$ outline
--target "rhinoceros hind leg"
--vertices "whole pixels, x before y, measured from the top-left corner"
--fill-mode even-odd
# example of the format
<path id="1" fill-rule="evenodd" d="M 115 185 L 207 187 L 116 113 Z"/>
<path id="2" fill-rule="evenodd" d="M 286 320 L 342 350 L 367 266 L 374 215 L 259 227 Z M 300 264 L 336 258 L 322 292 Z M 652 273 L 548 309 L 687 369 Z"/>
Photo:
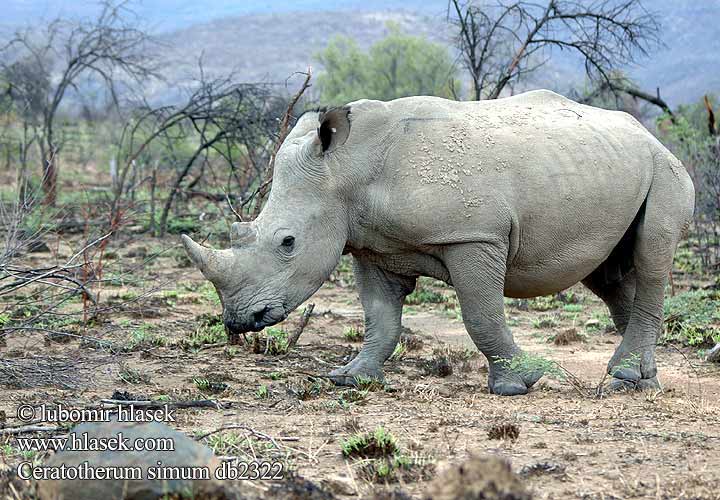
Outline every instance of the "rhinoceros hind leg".
<path id="1" fill-rule="evenodd" d="M 630 314 L 623 338 L 608 364 L 608 373 L 616 379 L 634 384 L 639 388 L 659 385 L 656 378 L 655 346 L 663 324 L 664 289 L 672 266 L 675 248 L 692 216 L 692 206 L 678 196 L 677 187 L 679 181 L 672 176 L 668 167 L 667 172 L 656 168 L 656 177 L 648 194 L 644 209 L 640 214 L 633 249 L 633 264 L 635 276 L 635 293 Z"/>
<path id="2" fill-rule="evenodd" d="M 491 393 L 502 395 L 518 395 L 527 393 L 529 388 L 542 376 L 543 372 L 513 361 L 522 359 L 522 352 L 515 342 L 505 321 L 503 292 L 507 257 L 507 246 L 502 244 L 484 243 L 465 243 L 448 247 L 445 252 L 444 262 L 450 273 L 461 307 L 464 324 L 473 342 L 487 358 L 489 366 L 488 386 Z"/>
<path id="3" fill-rule="evenodd" d="M 386 270 L 361 257 L 354 257 L 353 270 L 365 316 L 365 331 L 363 347 L 360 353 L 346 365 L 330 372 L 331 380 L 340 385 L 356 385 L 359 377 L 384 380 L 382 365 L 392 354 L 400 338 L 402 309 L 405 296 L 415 289 L 416 277 L 402 276 Z"/>
<path id="4" fill-rule="evenodd" d="M 619 335 L 624 335 L 631 314 L 635 293 L 635 273 L 633 269 L 619 280 L 611 283 L 604 282 L 598 271 L 594 272 L 581 282 L 603 301 L 609 309 L 616 330 Z"/>

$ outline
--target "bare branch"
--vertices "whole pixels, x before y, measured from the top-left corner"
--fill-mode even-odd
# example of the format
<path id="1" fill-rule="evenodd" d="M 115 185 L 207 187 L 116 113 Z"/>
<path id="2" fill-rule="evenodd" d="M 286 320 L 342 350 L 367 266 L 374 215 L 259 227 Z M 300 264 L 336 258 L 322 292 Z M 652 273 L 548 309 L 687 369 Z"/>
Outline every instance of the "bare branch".
<path id="1" fill-rule="evenodd" d="M 635 62 L 638 56 L 646 56 L 650 47 L 659 44 L 659 25 L 653 16 L 644 9 L 640 0 L 625 0 L 619 3 L 612 0 L 595 0 L 589 3 L 570 0 L 548 0 L 542 5 L 528 1 L 507 2 L 500 0 L 481 7 L 472 1 L 450 0 L 453 14 L 450 20 L 459 28 L 456 42 L 473 82 L 475 99 L 499 97 L 508 85 L 514 85 L 524 76 L 543 65 L 548 60 L 551 49 L 570 50 L 584 56 L 586 72 L 590 78 L 608 82 L 614 69 L 622 65 Z"/>

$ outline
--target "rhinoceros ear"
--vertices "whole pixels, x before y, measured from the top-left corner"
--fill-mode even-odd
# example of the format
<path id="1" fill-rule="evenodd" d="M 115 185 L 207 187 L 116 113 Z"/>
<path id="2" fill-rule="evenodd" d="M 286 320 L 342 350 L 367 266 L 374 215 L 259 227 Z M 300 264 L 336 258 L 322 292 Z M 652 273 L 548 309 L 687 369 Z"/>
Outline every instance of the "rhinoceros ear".
<path id="1" fill-rule="evenodd" d="M 333 108 L 321 113 L 319 117 L 320 126 L 317 128 L 318 138 L 322 148 L 323 153 L 331 152 L 338 147 L 344 144 L 348 138 L 351 126 L 349 117 L 350 113 L 350 108 L 346 106 L 339 108 Z"/>

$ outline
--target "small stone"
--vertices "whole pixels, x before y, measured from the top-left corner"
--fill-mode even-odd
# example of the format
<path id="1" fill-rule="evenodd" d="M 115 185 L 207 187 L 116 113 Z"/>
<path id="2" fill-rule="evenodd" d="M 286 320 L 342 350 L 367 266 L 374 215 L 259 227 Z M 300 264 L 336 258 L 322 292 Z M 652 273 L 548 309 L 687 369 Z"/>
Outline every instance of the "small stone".
<path id="1" fill-rule="evenodd" d="M 597 319 L 589 319 L 589 320 L 585 322 L 585 328 L 596 328 L 600 326 L 600 321 Z"/>

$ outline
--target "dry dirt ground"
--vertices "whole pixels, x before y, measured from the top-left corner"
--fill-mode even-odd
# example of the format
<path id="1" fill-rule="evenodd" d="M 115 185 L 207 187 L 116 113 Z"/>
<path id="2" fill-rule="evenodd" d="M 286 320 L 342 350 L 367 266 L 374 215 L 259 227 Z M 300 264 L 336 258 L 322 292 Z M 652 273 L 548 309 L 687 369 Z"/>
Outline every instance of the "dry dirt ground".
<path id="1" fill-rule="evenodd" d="M 90 407 L 120 391 L 126 397 L 167 401 L 210 399 L 222 402 L 226 407 L 178 409 L 177 428 L 193 437 L 236 423 L 273 438 L 273 442 L 244 430 L 225 430 L 202 440 L 220 455 L 283 461 L 284 465 L 338 498 L 368 497 L 394 491 L 397 498 L 422 497 L 430 480 L 473 454 L 494 454 L 509 460 L 535 498 L 720 498 L 720 366 L 703 362 L 695 351 L 660 345 L 657 356 L 663 392 L 595 394 L 618 340 L 602 303 L 580 285 L 560 297 L 528 301 L 507 301 L 507 315 L 519 345 L 563 367 L 550 377 L 544 377 L 527 396 L 501 397 L 488 394 L 486 360 L 477 354 L 459 319 L 453 291 L 428 280 L 422 287 L 430 301 L 405 307 L 405 349 L 386 365 L 387 386 L 357 390 L 335 387 L 319 377 L 350 359 L 362 344 L 348 339 L 350 327 L 362 331 L 362 311 L 346 265 L 339 269 L 311 300 L 315 311 L 294 350 L 278 355 L 252 352 L 252 345 L 227 345 L 224 339 L 201 340 L 190 348 L 182 342 L 197 334 L 204 317 L 219 313 L 220 307 L 200 273 L 186 266 L 178 247 L 150 261 L 143 249 L 133 245 L 116 251 L 116 274 L 103 289 L 100 297 L 109 307 L 90 328 L 52 327 L 88 338 L 57 336 L 51 340 L 41 332 L 16 332 L 0 350 L 5 361 L 0 399 L 6 426 L 19 425 L 14 413 L 19 404 L 61 403 L 73 407 Z M 392 433 L 411 464 L 386 482 L 370 476 L 364 462 L 342 457 L 341 443 L 355 432 L 372 431 L 380 425 Z M 0 436 L 0 468 L 10 469 L 26 457 L 16 449 L 14 438 Z M 293 332 L 301 315 L 299 309 L 281 327 Z M 122 271 L 143 274 L 145 281 L 124 281 Z M 255 491 L 267 490 L 270 482 L 242 485 Z M 35 262 L 53 260 L 51 254 L 33 254 Z M 59 244 L 58 256 L 71 252 Z"/>

